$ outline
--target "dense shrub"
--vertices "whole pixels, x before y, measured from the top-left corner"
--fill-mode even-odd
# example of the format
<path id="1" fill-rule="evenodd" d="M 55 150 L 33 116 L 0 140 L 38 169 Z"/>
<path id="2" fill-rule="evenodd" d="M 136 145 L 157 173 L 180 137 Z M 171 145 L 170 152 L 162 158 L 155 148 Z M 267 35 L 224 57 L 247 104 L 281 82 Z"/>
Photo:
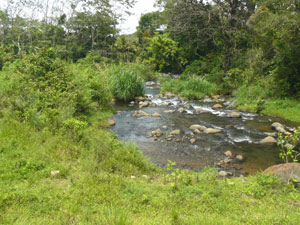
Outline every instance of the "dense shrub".
<path id="1" fill-rule="evenodd" d="M 143 79 L 138 74 L 138 73 L 128 67 L 129 66 L 124 65 L 120 65 L 118 66 L 112 66 L 107 69 L 107 73 L 109 74 L 111 81 L 114 96 L 119 100 L 127 102 L 133 99 L 137 96 L 142 96 L 144 93 L 143 83 L 144 83 Z"/>
<path id="2" fill-rule="evenodd" d="M 53 50 L 49 49 L 45 49 L 37 53 L 29 56 L 25 56 L 21 59 L 14 62 L 1 73 L 0 78 L 0 85 L 1 109 L 2 113 L 7 114 L 20 121 L 25 121 L 29 122 L 37 128 L 42 128 L 47 126 L 57 128 L 65 121 L 75 116 L 83 115 L 102 106 L 108 105 L 111 100 L 109 93 L 106 89 L 105 83 L 99 74 L 93 75 L 91 71 L 82 73 L 87 71 L 77 71 L 77 73 L 68 68 L 65 62 L 57 58 Z"/>

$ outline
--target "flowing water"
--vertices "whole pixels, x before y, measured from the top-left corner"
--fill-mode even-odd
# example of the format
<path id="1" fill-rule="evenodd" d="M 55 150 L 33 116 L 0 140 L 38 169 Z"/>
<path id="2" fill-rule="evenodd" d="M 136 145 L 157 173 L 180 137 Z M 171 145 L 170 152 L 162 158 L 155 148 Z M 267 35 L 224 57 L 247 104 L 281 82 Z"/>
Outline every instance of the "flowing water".
<path id="1" fill-rule="evenodd" d="M 258 114 L 241 112 L 242 117 L 238 118 L 227 118 L 226 115 L 234 110 L 225 108 L 215 110 L 211 108 L 217 102 L 212 102 L 206 103 L 202 101 L 183 101 L 175 97 L 167 99 L 159 96 L 160 90 L 159 86 L 146 86 L 146 97 L 157 105 L 143 108 L 142 110 L 150 114 L 159 113 L 161 117 L 141 117 L 137 118 L 132 116 L 135 110 L 140 110 L 137 103 L 133 106 L 119 104 L 117 109 L 122 111 L 115 115 L 114 119 L 116 123 L 112 130 L 118 134 L 120 139 L 126 142 L 137 144 L 144 154 L 150 158 L 152 162 L 163 168 L 170 160 L 176 162 L 178 167 L 196 170 L 200 170 L 206 166 L 215 166 L 221 170 L 226 170 L 237 176 L 241 175 L 253 174 L 270 166 L 282 162 L 279 156 L 278 148 L 276 144 L 260 144 L 259 141 L 268 136 L 263 132 L 274 132 L 270 126 L 275 121 L 284 123 L 289 130 L 297 125 L 278 119 Z M 195 134 L 188 128 L 194 124 L 199 124 L 211 128 L 221 129 L 222 132 L 215 134 L 207 134 L 203 132 L 199 134 Z M 223 153 L 229 150 L 236 155 L 242 155 L 246 159 L 241 162 L 234 158 L 232 162 L 225 164 L 219 162 L 229 159 Z M 149 137 L 152 131 L 160 128 L 165 134 L 157 140 L 153 137 Z M 186 113 L 164 113 L 165 110 L 177 110 L 181 107 L 185 107 Z M 171 140 L 167 140 L 171 131 L 177 129 L 181 129 L 181 135 L 175 135 Z M 197 108 L 209 111 L 208 113 L 196 113 Z M 196 142 L 191 145 L 190 138 L 195 138 Z M 192 108 L 186 108 L 187 104 L 191 104 Z M 167 129 L 163 129 L 162 126 L 167 126 Z M 229 104 L 226 101 L 224 105 Z"/>

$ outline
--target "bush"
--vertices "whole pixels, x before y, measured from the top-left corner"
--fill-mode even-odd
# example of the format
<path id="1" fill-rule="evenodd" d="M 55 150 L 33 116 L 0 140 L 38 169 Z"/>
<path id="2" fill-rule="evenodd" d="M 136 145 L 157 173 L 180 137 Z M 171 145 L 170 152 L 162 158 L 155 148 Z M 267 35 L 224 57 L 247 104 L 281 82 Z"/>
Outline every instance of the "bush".
<path id="1" fill-rule="evenodd" d="M 143 89 L 144 82 L 142 78 L 136 72 L 125 65 L 120 65 L 118 66 L 113 66 L 109 67 L 107 71 L 110 77 L 114 96 L 119 100 L 127 102 L 134 99 L 134 97 L 144 95 L 144 87 Z"/>
<path id="2" fill-rule="evenodd" d="M 2 100 L 0 104 L 0 111 L 20 121 L 25 121 L 30 123 L 35 127 L 39 129 L 46 127 L 59 128 L 63 122 L 76 116 L 83 116 L 92 111 L 94 111 L 101 107 L 106 107 L 111 101 L 111 99 L 108 82 L 98 73 L 90 67 L 84 70 L 79 67 L 74 70 L 67 66 L 65 62 L 57 58 L 52 49 L 44 49 L 35 54 L 25 56 L 21 59 L 14 62 L 1 73 L 0 78 L 0 96 Z"/>

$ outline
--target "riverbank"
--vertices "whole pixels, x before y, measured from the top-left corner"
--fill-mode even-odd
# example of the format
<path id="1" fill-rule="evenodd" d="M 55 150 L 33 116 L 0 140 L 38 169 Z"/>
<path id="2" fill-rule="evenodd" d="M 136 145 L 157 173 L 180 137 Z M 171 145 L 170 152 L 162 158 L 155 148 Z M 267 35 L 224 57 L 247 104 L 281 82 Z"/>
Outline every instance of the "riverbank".
<path id="1" fill-rule="evenodd" d="M 259 94 L 249 97 L 243 93 L 236 91 L 231 99 L 231 102 L 235 102 L 235 106 L 238 110 L 242 110 L 248 112 L 257 112 L 262 113 L 268 116 L 273 116 L 281 118 L 291 122 L 300 123 L 300 102 L 293 99 L 275 99 L 266 98 L 268 99 L 260 99 Z M 194 78 L 192 77 L 191 79 L 183 80 L 166 78 L 160 79 L 162 86 L 162 93 L 171 92 L 181 97 L 184 97 L 188 99 L 201 99 L 205 96 L 210 96 L 218 94 L 219 91 L 217 86 L 209 82 L 204 79 L 198 77 Z"/>

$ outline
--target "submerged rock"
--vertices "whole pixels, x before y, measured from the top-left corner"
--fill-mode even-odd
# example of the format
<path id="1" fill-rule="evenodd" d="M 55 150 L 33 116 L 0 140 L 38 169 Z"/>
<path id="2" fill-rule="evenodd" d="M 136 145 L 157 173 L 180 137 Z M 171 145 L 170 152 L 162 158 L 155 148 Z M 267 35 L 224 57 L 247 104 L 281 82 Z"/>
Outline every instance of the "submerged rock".
<path id="1" fill-rule="evenodd" d="M 151 115 L 141 110 L 137 110 L 139 111 L 135 111 L 133 115 L 132 116 L 134 117 L 138 117 L 149 116 Z"/>
<path id="2" fill-rule="evenodd" d="M 237 112 L 230 112 L 232 113 L 228 113 L 227 116 L 229 118 L 240 118 L 242 116 L 241 113 Z"/>
<path id="3" fill-rule="evenodd" d="M 193 144 L 197 141 L 195 140 L 197 139 L 193 138 L 191 140 L 190 138 L 190 143 Z"/>
<path id="4" fill-rule="evenodd" d="M 173 135 L 177 135 L 181 134 L 181 131 L 178 129 L 171 131 L 171 133 L 169 134 Z"/>
<path id="5" fill-rule="evenodd" d="M 160 117 L 160 114 L 156 112 L 151 115 L 153 117 Z"/>
<path id="6" fill-rule="evenodd" d="M 238 161 L 244 161 L 246 159 L 241 155 L 237 155 L 236 158 Z"/>
<path id="7" fill-rule="evenodd" d="M 164 113 L 173 113 L 177 110 L 165 110 Z"/>
<path id="8" fill-rule="evenodd" d="M 151 134 L 154 136 L 159 137 L 163 135 L 163 132 L 159 129 L 158 129 L 154 131 L 153 130 Z"/>
<path id="9" fill-rule="evenodd" d="M 233 153 L 231 151 L 227 151 L 223 154 L 228 157 L 233 157 Z"/>
<path id="10" fill-rule="evenodd" d="M 208 134 L 212 134 L 219 133 L 222 131 L 220 129 L 208 128 L 204 130 L 204 133 Z"/>
<path id="11" fill-rule="evenodd" d="M 196 113 L 211 113 L 211 111 L 202 109 L 203 108 L 197 108 L 195 109 Z"/>
<path id="12" fill-rule="evenodd" d="M 269 136 L 260 141 L 261 144 L 266 144 L 277 143 L 277 140 L 273 137 Z"/>

